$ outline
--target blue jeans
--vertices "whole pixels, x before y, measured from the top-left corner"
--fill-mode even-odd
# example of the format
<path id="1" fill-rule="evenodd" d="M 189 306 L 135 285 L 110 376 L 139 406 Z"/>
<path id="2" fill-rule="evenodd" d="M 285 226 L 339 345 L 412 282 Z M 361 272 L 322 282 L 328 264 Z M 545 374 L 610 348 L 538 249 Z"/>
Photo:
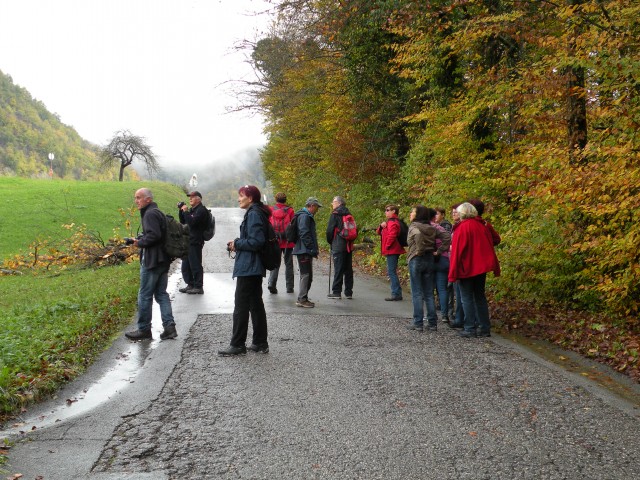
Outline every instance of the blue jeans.
<path id="1" fill-rule="evenodd" d="M 390 281 L 391 293 L 392 297 L 402 297 L 402 291 L 399 279 L 397 273 L 398 259 L 399 261 L 399 254 L 390 254 L 386 256 L 387 271 Z"/>
<path id="2" fill-rule="evenodd" d="M 437 263 L 435 263 L 435 285 L 439 300 L 441 315 L 442 319 L 448 318 L 449 298 L 449 293 L 447 287 L 448 283 L 449 261 L 449 257 L 440 257 Z"/>
<path id="3" fill-rule="evenodd" d="M 153 298 L 159 304 L 162 322 L 164 328 L 175 324 L 172 312 L 170 297 L 167 291 L 169 265 L 163 265 L 150 269 L 148 269 L 141 264 L 140 271 L 140 284 L 138 296 L 137 328 L 141 331 L 147 331 L 151 329 Z"/>
<path id="4" fill-rule="evenodd" d="M 454 324 L 459 326 L 463 326 L 465 317 L 464 314 L 464 309 L 462 304 L 460 290 L 459 281 L 456 281 L 453 286 L 455 293 L 455 319 Z"/>
<path id="5" fill-rule="evenodd" d="M 490 333 L 490 323 L 488 305 L 485 293 L 486 273 L 476 276 L 459 280 L 460 293 L 464 312 L 464 330 L 471 333 L 475 333 L 478 327 L 480 333 Z"/>
<path id="6" fill-rule="evenodd" d="M 430 326 L 437 326 L 437 317 L 433 292 L 434 284 L 434 264 L 433 255 L 429 252 L 425 252 L 424 256 L 417 256 L 412 258 L 409 263 L 410 281 L 413 306 L 413 324 L 417 326 L 423 326 L 424 309 L 423 305 L 426 304 L 427 310 L 427 321 Z"/>

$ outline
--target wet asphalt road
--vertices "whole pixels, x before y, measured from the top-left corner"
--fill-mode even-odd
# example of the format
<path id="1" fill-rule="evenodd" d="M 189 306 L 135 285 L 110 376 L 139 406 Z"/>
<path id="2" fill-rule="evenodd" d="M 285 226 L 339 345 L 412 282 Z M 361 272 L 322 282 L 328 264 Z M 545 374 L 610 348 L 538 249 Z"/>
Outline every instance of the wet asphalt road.
<path id="1" fill-rule="evenodd" d="M 383 280 L 357 276 L 353 300 L 327 300 L 327 270 L 318 269 L 309 297 L 319 303 L 315 309 L 295 308 L 295 294 L 268 294 L 264 295 L 269 321 L 270 353 L 231 358 L 216 357 L 216 350 L 229 344 L 234 283 L 230 274 L 232 262 L 226 255 L 224 243 L 235 236 L 243 213 L 239 210 L 215 210 L 218 234 L 206 247 L 205 296 L 175 295 L 174 308 L 180 335 L 177 341 L 155 342 L 128 383 L 90 411 L 29 433 L 13 448 L 9 473 L 24 473 L 24 478 L 169 479 L 356 479 L 627 479 L 640 477 L 639 411 L 580 379 L 532 357 L 501 338 L 462 340 L 444 325 L 435 333 L 415 333 L 404 328 L 412 311 L 408 292 L 404 302 L 383 302 L 389 289 Z M 96 367 L 93 376 L 112 368 L 113 358 L 124 351 L 130 354 L 145 346 L 120 340 Z M 91 386 L 92 372 L 78 383 Z"/>

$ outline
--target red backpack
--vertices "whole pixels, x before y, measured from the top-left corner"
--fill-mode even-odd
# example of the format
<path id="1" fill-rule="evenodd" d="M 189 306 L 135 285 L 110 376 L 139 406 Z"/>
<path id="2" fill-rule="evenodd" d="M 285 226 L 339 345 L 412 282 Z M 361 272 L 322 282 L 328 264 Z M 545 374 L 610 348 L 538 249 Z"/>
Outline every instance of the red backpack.
<path id="1" fill-rule="evenodd" d="M 271 222 L 273 226 L 276 236 L 280 240 L 286 240 L 286 233 L 285 235 L 286 228 L 290 222 L 290 219 L 288 213 L 291 207 L 286 206 L 282 208 L 275 205 L 272 209 L 272 213 Z"/>
<path id="2" fill-rule="evenodd" d="M 358 235 L 356 223 L 354 218 L 351 214 L 347 214 L 342 216 L 342 228 L 339 232 L 339 235 L 349 242 L 353 242 L 357 237 Z"/>

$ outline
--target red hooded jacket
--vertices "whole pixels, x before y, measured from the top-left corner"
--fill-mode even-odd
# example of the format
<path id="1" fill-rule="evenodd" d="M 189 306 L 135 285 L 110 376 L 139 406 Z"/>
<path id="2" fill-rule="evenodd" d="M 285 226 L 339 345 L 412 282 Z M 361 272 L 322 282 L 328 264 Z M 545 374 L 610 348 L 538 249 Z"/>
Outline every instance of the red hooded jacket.
<path id="1" fill-rule="evenodd" d="M 404 248 L 400 244 L 398 240 L 400 233 L 400 223 L 396 214 L 387 219 L 386 225 L 383 229 L 380 225 L 376 230 L 376 234 L 381 235 L 381 253 L 383 256 L 397 254 L 405 254 L 406 252 Z"/>
<path id="2" fill-rule="evenodd" d="M 496 277 L 500 275 L 500 266 L 494 250 L 492 234 L 481 218 L 477 217 L 464 220 L 454 226 L 452 237 L 449 274 L 448 278 L 449 282 L 454 282 L 459 279 L 472 277 L 492 271 Z"/>

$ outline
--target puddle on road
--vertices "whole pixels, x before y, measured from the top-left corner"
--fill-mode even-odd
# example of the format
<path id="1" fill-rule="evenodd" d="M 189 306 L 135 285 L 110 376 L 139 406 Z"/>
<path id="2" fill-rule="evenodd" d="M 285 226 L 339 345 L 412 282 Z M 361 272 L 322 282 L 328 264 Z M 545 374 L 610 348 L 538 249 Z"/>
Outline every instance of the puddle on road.
<path id="1" fill-rule="evenodd" d="M 513 334 L 500 334 L 503 338 L 524 347 L 565 370 L 585 377 L 610 392 L 633 404 L 635 409 L 640 409 L 640 386 L 627 377 L 612 370 L 608 367 L 590 359 L 581 356 L 573 352 L 566 351 L 546 341 L 533 339 Z"/>
<path id="2" fill-rule="evenodd" d="M 117 363 L 112 367 L 98 380 L 89 387 L 63 399 L 56 400 L 63 403 L 48 412 L 30 418 L 20 419 L 8 424 L 6 430 L 0 432 L 0 437 L 43 428 L 68 419 L 89 411 L 108 400 L 132 383 L 149 355 L 160 343 L 160 334 L 163 330 L 161 322 L 153 321 L 153 341 L 131 342 L 126 351 L 118 353 L 116 357 Z M 180 272 L 176 272 L 169 276 L 168 292 L 176 291 L 178 283 L 181 278 Z M 159 307 L 154 300 L 153 309 L 153 320 L 160 319 Z"/>

